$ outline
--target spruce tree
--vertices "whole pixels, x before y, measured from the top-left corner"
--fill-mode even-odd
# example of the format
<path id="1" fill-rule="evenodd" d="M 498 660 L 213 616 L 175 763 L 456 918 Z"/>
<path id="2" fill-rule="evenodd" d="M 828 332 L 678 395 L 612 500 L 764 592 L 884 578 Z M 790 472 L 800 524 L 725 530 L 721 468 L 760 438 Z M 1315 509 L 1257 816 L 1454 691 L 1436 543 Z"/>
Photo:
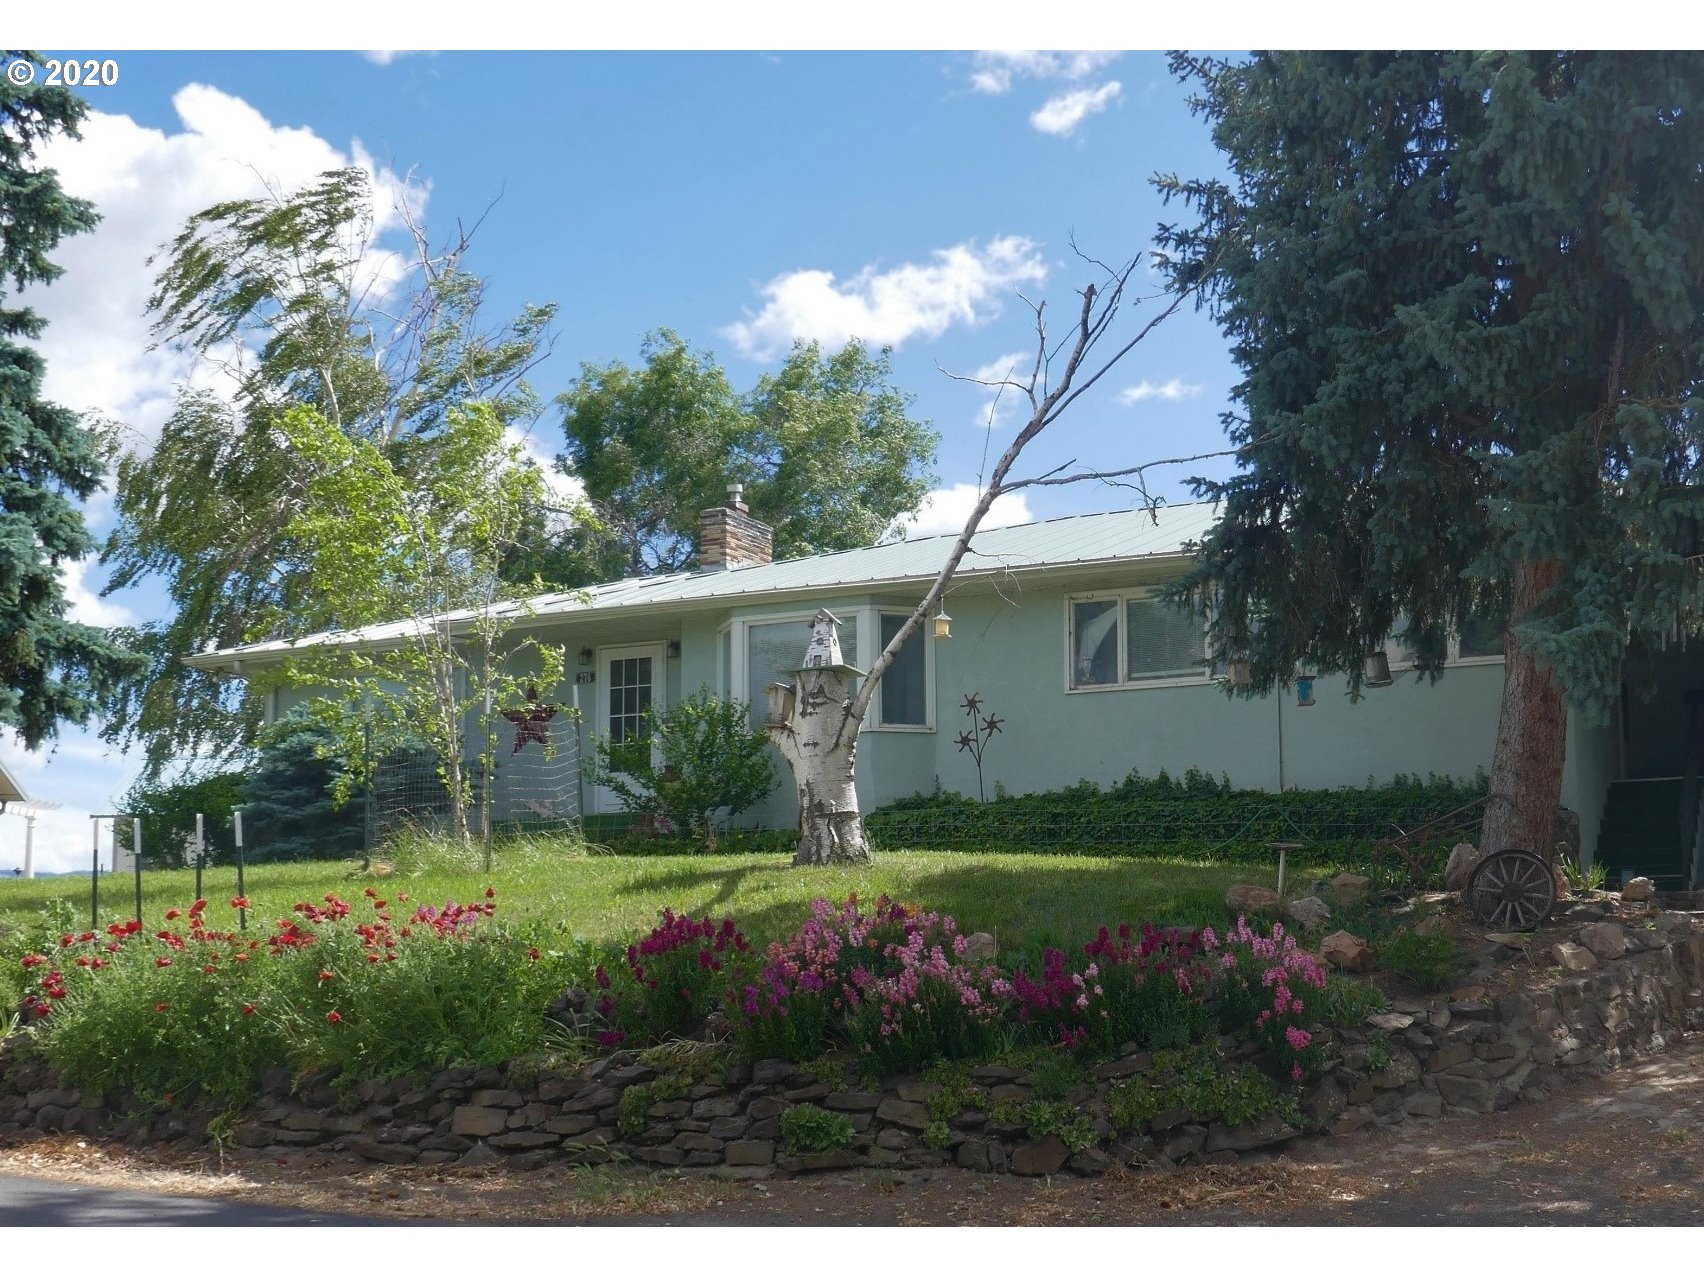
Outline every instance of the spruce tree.
<path id="1" fill-rule="evenodd" d="M 103 629 L 69 622 L 60 569 L 94 549 L 78 504 L 100 485 L 105 467 L 100 442 L 75 413 L 42 398 L 43 360 L 32 344 L 46 327 L 40 315 L 7 297 L 31 285 L 49 283 L 62 272 L 48 257 L 62 237 L 89 230 L 97 220 L 91 204 L 65 195 L 54 171 L 37 163 L 37 148 L 58 132 L 74 137 L 86 105 L 66 90 L 33 84 L 21 87 L 0 81 L 0 722 L 17 729 L 30 749 L 56 734 L 60 722 L 86 723 L 96 705 L 136 663 Z M 12 52 L 0 56 L 8 64 L 31 55 Z"/>
<path id="2" fill-rule="evenodd" d="M 1597 720 L 1616 702 L 1629 645 L 1701 629 L 1700 384 L 1704 355 L 1704 54 L 1563 52 L 1261 54 L 1245 62 L 1173 58 L 1228 165 L 1229 180 L 1158 180 L 1196 215 L 1193 223 L 1164 227 L 1159 242 L 1179 283 L 1198 282 L 1243 374 L 1225 426 L 1244 453 L 1234 477 L 1196 486 L 1223 506 L 1179 597 L 1212 607 L 1214 647 L 1251 659 L 1251 694 L 1272 689 L 1305 665 L 1346 672 L 1358 693 L 1364 658 L 1396 630 L 1432 679 L 1441 674 L 1449 635 L 1484 617 L 1504 628 L 1505 680 L 1482 846 L 1553 849 L 1568 705 Z"/>

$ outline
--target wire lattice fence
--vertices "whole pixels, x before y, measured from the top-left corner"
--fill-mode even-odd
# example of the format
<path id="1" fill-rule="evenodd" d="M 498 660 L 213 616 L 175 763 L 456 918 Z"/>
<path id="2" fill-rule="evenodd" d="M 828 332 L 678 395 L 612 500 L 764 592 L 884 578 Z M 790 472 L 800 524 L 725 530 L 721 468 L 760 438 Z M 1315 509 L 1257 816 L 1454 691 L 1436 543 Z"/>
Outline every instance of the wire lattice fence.
<path id="1" fill-rule="evenodd" d="M 466 827 L 477 835 L 488 826 L 494 835 L 542 831 L 581 836 L 584 805 L 578 718 L 571 712 L 547 706 L 533 707 L 499 723 L 494 761 L 489 770 L 470 760 L 466 781 Z M 368 808 L 367 845 L 370 852 L 403 835 L 448 835 L 455 830 L 453 798 L 437 756 L 424 747 L 394 749 L 374 763 Z"/>

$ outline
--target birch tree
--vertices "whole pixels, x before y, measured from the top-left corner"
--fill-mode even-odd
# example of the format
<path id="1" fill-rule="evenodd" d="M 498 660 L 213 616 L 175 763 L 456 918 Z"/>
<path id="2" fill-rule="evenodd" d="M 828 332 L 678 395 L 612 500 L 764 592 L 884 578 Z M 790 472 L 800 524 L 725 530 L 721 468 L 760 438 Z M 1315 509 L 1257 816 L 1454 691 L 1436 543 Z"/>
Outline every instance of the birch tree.
<path id="1" fill-rule="evenodd" d="M 1130 486 L 1152 513 L 1158 505 L 1144 483 L 1147 470 L 1224 454 L 1227 450 L 1112 469 L 1079 468 L 1075 463 L 1024 478 L 1013 473 L 1026 449 L 1191 296 L 1194 287 L 1186 285 L 1157 297 L 1140 298 L 1129 291 L 1140 258 L 1115 267 L 1092 262 L 1100 278 L 1082 289 L 1072 324 L 1062 334 L 1050 334 L 1045 303 L 1033 303 L 1035 355 L 1027 370 L 998 380 L 956 377 L 1020 399 L 1030 414 L 996 461 L 943 566 L 917 606 L 872 663 L 855 693 L 850 692 L 850 675 L 835 672 L 832 663 L 811 665 L 795 679 L 787 721 L 769 726 L 769 734 L 793 772 L 799 800 L 799 838 L 793 863 L 807 865 L 868 861 L 870 854 L 854 782 L 858 739 L 877 686 L 906 643 L 945 596 L 990 509 L 1001 496 L 1028 488 L 1101 480 Z M 1127 313 L 1149 303 L 1145 321 Z"/>

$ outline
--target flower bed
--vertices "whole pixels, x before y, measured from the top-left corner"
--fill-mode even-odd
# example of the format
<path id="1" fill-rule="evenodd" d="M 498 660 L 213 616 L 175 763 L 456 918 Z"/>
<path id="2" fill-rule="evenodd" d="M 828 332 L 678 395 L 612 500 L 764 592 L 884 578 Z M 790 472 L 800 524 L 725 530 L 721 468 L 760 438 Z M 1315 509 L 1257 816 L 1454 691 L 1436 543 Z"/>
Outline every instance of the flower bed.
<path id="1" fill-rule="evenodd" d="M 473 903 L 414 904 L 401 892 L 393 903 L 369 888 L 358 907 L 329 894 L 318 902 L 302 902 L 257 935 L 216 925 L 207 900 L 165 912 L 166 926 L 150 932 L 133 919 L 96 931 L 67 932 L 20 961 L 30 981 L 18 1011 L 50 1064 L 83 1087 L 155 1097 L 202 1094 L 227 1101 L 253 1097 L 268 1069 L 335 1070 L 354 1078 L 378 1078 L 455 1063 L 496 1064 L 543 1048 L 551 1027 L 544 1014 L 565 983 L 582 975 L 574 956 L 547 950 L 494 926 L 495 890 Z M 233 913 L 249 903 L 233 897 Z"/>
<path id="2" fill-rule="evenodd" d="M 1566 1067 L 1606 1063 L 1704 1025 L 1704 930 L 1684 915 L 1661 914 L 1608 970 L 1534 992 L 1445 997 L 1389 1012 L 1336 996 L 1319 961 L 1280 927 L 1187 930 L 1108 924 L 1079 946 L 1001 967 L 950 918 L 896 904 L 817 901 L 796 934 L 759 950 L 734 922 L 669 913 L 622 958 L 559 952 L 497 926 L 495 897 L 436 908 L 376 897 L 303 903 L 258 938 L 212 928 L 204 901 L 153 933 L 132 924 L 64 936 L 23 956 L 30 1027 L 0 1049 L 0 1137 L 29 1128 L 199 1140 L 217 1119 L 222 1140 L 272 1156 L 321 1145 L 392 1163 L 632 1159 L 662 1166 L 723 1166 L 736 1175 L 857 1165 L 957 1165 L 1034 1174 L 1234 1158 L 1298 1134 L 1495 1108 L 1546 1093 Z M 567 1005 L 580 1047 L 553 1038 L 546 1011 Z M 554 999 L 572 981 L 584 995 Z"/>

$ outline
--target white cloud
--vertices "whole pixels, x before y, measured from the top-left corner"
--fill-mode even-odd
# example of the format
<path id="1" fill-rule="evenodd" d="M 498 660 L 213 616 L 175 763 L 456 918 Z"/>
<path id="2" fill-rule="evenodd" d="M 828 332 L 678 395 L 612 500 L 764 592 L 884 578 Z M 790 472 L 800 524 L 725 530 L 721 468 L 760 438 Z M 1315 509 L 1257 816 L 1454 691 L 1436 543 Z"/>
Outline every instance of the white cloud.
<path id="1" fill-rule="evenodd" d="M 56 402 L 105 415 L 130 427 L 127 444 L 145 448 L 156 438 L 181 384 L 228 391 L 229 380 L 213 366 L 165 349 L 151 350 L 145 308 L 155 272 L 146 261 L 193 213 L 219 201 L 263 195 L 268 187 L 289 191 L 326 170 L 359 164 L 371 173 L 375 198 L 375 232 L 382 235 L 401 226 L 401 207 L 423 210 L 429 189 L 376 164 L 358 143 L 343 151 L 307 129 L 275 125 L 243 100 L 206 85 L 189 84 L 171 99 L 182 127 L 177 133 L 145 128 L 126 116 L 91 110 L 78 141 L 57 136 L 43 148 L 42 162 L 57 169 L 66 192 L 93 201 L 102 219 L 94 231 L 64 239 L 53 255 L 66 273 L 50 286 L 28 289 L 26 298 L 50 323 L 39 345 L 47 366 L 45 393 Z M 399 280 L 407 264 L 399 254 L 380 248 L 362 263 L 361 277 L 383 291 Z"/>
<path id="2" fill-rule="evenodd" d="M 95 559 L 89 558 L 61 565 L 60 572 L 68 607 L 67 614 L 70 620 L 83 624 L 102 627 L 129 626 L 136 624 L 138 617 L 132 609 L 119 602 L 101 597 L 97 589 L 90 586 L 87 580 L 89 572 L 96 567 Z"/>
<path id="3" fill-rule="evenodd" d="M 977 388 L 983 396 L 977 412 L 977 424 L 988 429 L 998 428 L 1011 420 L 1014 413 L 1027 406 L 1022 391 L 1012 386 L 983 386 Z M 994 383 L 1005 381 L 1024 382 L 1028 380 L 1034 361 L 1034 353 L 1014 352 L 997 358 L 976 369 L 972 376 L 977 382 Z"/>
<path id="4" fill-rule="evenodd" d="M 1006 293 L 1022 285 L 1040 283 L 1047 273 L 1037 245 L 1025 236 L 1001 236 L 982 246 L 971 240 L 933 253 L 929 263 L 906 263 L 884 272 L 868 266 L 841 284 L 829 270 L 800 270 L 775 277 L 761 289 L 764 305 L 760 312 L 722 330 L 746 356 L 768 360 L 786 352 L 795 340 L 818 341 L 834 349 L 855 337 L 877 346 L 898 345 L 915 336 L 936 337 L 953 324 L 977 325 L 999 314 Z"/>
<path id="5" fill-rule="evenodd" d="M 1201 384 L 1186 383 L 1180 378 L 1174 377 L 1164 383 L 1155 383 L 1147 379 L 1125 389 L 1118 395 L 1121 404 L 1130 405 L 1152 399 L 1161 399 L 1170 401 L 1199 396 L 1203 389 Z"/>
<path id="6" fill-rule="evenodd" d="M 902 533 L 905 540 L 960 532 L 981 495 L 982 489 L 974 483 L 961 483 L 927 493 Z M 997 498 L 979 526 L 983 529 L 1001 527 L 1030 522 L 1034 519 L 1024 494 L 1006 494 Z"/>
<path id="7" fill-rule="evenodd" d="M 997 96 L 1008 92 L 1017 79 L 1080 81 L 1122 56 L 1115 51 L 1089 51 L 1055 52 L 1027 50 L 983 51 L 974 54 L 971 86 L 976 92 Z"/>
<path id="8" fill-rule="evenodd" d="M 1030 122 L 1038 131 L 1055 136 L 1070 136 L 1087 116 L 1102 111 L 1120 96 L 1122 89 L 1119 81 L 1109 81 L 1094 88 L 1075 89 L 1050 98 L 1030 116 Z"/>
<path id="9" fill-rule="evenodd" d="M 511 446 L 519 446 L 524 456 L 540 468 L 553 508 L 545 520 L 551 532 L 565 531 L 572 521 L 567 511 L 577 506 L 585 497 L 585 485 L 577 475 L 565 473 L 556 467 L 555 455 L 545 449 L 530 432 L 523 432 L 512 425 L 505 428 L 505 441 Z"/>

